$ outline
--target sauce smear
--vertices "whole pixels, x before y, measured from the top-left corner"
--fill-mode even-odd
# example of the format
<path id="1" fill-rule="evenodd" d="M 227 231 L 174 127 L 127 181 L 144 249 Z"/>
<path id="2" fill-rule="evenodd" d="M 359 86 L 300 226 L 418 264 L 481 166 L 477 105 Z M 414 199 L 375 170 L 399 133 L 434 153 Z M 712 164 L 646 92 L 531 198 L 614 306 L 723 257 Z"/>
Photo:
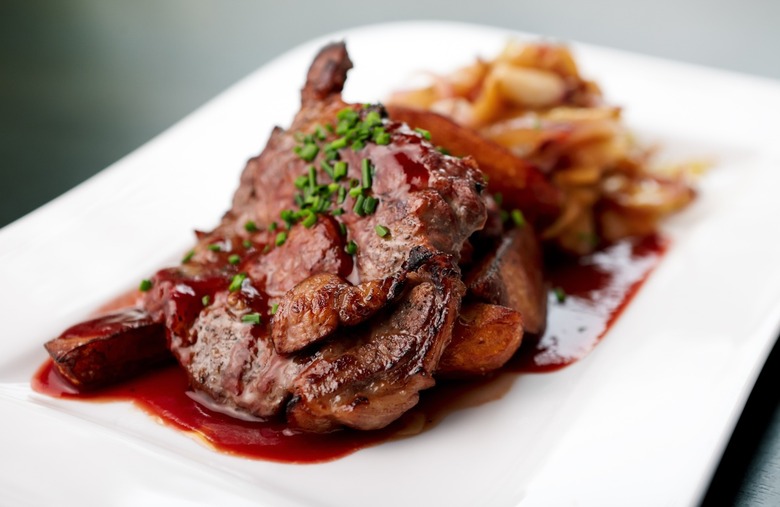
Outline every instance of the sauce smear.
<path id="1" fill-rule="evenodd" d="M 653 269 L 657 266 L 668 245 L 666 241 L 656 235 L 634 241 L 623 241 L 590 255 L 549 266 L 547 276 L 552 289 L 548 296 L 548 311 L 546 332 L 539 340 L 525 340 L 519 352 L 508 366 L 511 370 L 534 372 L 554 371 L 585 357 L 598 343 L 631 300 Z"/>
<path id="2" fill-rule="evenodd" d="M 99 401 L 131 401 L 137 406 L 151 415 L 158 417 L 167 424 L 186 432 L 222 452 L 252 458 L 291 463 L 313 463 L 326 461 L 341 457 L 363 448 L 389 439 L 402 429 L 400 423 L 376 432 L 340 431 L 322 435 L 292 432 L 282 422 L 268 421 L 246 421 L 216 412 L 196 402 L 188 395 L 189 385 L 184 371 L 176 365 L 166 366 L 120 384 L 94 393 L 79 392 L 58 374 L 51 361 L 47 361 L 38 371 L 32 381 L 32 389 L 52 397 Z"/>
<path id="3" fill-rule="evenodd" d="M 51 361 L 46 361 L 30 382 L 35 391 L 54 397 L 99 401 L 131 401 L 140 408 L 171 426 L 189 433 L 219 451 L 244 457 L 290 463 L 316 463 L 335 459 L 372 445 L 418 433 L 442 420 L 445 415 L 455 410 L 484 403 L 498 398 L 512 386 L 506 374 L 471 381 L 442 382 L 436 388 L 423 392 L 419 405 L 384 430 L 365 432 L 344 430 L 323 435 L 294 432 L 278 421 L 245 421 L 211 410 L 190 398 L 186 374 L 176 365 L 167 366 L 98 392 L 79 392 L 57 373 Z M 635 242 L 625 241 L 589 256 L 550 267 L 548 274 L 551 287 L 561 289 L 550 293 L 547 330 L 541 339 L 526 341 L 506 369 L 517 372 L 543 372 L 559 369 L 587 355 L 598 343 L 660 260 L 668 245 L 656 236 Z"/>

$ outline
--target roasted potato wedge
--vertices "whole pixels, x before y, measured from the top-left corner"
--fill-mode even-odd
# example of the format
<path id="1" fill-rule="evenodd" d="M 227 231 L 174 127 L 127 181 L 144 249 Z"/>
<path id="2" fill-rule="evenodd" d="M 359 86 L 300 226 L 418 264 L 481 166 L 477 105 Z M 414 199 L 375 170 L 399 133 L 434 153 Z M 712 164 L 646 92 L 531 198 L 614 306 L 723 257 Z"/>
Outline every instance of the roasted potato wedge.
<path id="1" fill-rule="evenodd" d="M 523 335 L 523 323 L 519 313 L 503 306 L 480 303 L 470 303 L 463 306 L 453 331 L 453 336 L 439 363 L 437 374 L 451 377 L 480 375 L 498 369 L 508 361 L 520 346 Z"/>
<path id="2" fill-rule="evenodd" d="M 542 258 L 538 241 L 529 223 L 523 226 L 515 228 L 505 233 L 495 251 L 480 259 L 467 274 L 464 280 L 468 288 L 470 297 L 483 302 L 505 306 L 522 314 L 524 332 L 539 336 L 544 332 L 547 312 L 547 292 L 542 272 Z"/>
<path id="3" fill-rule="evenodd" d="M 133 308 L 117 311 L 76 325 L 68 329 L 58 337 L 46 343 L 45 347 L 52 358 L 57 371 L 77 388 L 88 390 L 104 386 L 133 376 L 172 359 L 171 355 L 167 347 L 164 326 L 153 322 L 151 318 L 144 310 Z"/>

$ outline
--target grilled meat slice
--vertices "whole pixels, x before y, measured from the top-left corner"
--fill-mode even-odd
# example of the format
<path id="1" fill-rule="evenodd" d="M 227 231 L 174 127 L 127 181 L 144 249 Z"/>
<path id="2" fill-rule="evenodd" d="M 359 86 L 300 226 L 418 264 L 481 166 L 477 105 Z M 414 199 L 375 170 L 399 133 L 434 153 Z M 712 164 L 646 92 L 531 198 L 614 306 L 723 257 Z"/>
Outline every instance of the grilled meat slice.
<path id="1" fill-rule="evenodd" d="M 284 354 L 295 352 L 330 335 L 340 326 L 353 326 L 363 322 L 397 297 L 400 293 L 406 279 L 406 271 L 401 271 L 395 276 L 380 280 L 374 280 L 353 285 L 334 274 L 324 273 L 311 276 L 289 291 L 279 304 L 272 329 L 272 337 L 275 349 Z"/>
<path id="2" fill-rule="evenodd" d="M 382 428 L 416 403 L 419 390 L 433 386 L 433 373 L 449 341 L 465 287 L 460 279 L 458 258 L 466 239 L 486 221 L 482 176 L 473 161 L 443 155 L 419 133 L 387 118 L 382 108 L 344 104 L 339 93 L 351 66 L 342 43 L 324 48 L 312 64 L 302 95 L 302 106 L 289 131 L 275 129 L 264 152 L 247 163 L 231 209 L 213 232 L 202 234 L 187 265 L 158 272 L 143 304 L 154 320 L 165 324 L 170 350 L 188 374 L 192 387 L 223 404 L 258 417 L 286 416 L 291 426 L 310 431 L 328 431 L 343 426 L 364 429 Z M 374 128 L 372 136 L 343 146 L 342 117 L 356 129 Z M 347 174 L 333 175 L 333 166 L 338 163 Z M 370 208 L 359 205 L 359 201 L 374 200 Z M 308 144 L 312 152 L 304 154 L 299 150 Z"/>
<path id="3" fill-rule="evenodd" d="M 428 252 L 416 247 L 410 258 L 410 264 L 419 264 L 420 268 L 408 275 L 408 287 L 403 297 L 372 323 L 335 335 L 317 354 L 314 360 L 301 371 L 292 387 L 293 397 L 287 407 L 288 420 L 295 426 L 310 431 L 327 431 L 342 425 L 362 429 L 377 429 L 388 424 L 417 403 L 419 391 L 434 386 L 433 374 L 450 339 L 465 288 L 460 279 L 460 273 L 452 256 Z"/>
<path id="4" fill-rule="evenodd" d="M 77 384 L 95 387 L 139 371 L 146 365 L 174 356 L 189 375 L 191 386 L 225 406 L 259 417 L 285 417 L 292 427 L 318 433 L 344 426 L 369 430 L 386 426 L 417 402 L 420 390 L 433 386 L 433 373 L 454 376 L 481 374 L 498 368 L 517 350 L 525 331 L 539 333 L 544 321 L 540 257 L 532 229 L 505 231 L 497 204 L 482 192 L 484 182 L 473 161 L 441 155 L 421 134 L 387 118 L 381 107 L 362 108 L 345 104 L 339 94 L 351 64 L 342 43 L 325 47 L 312 65 L 302 95 L 302 107 L 289 131 L 275 128 L 263 153 L 248 161 L 232 206 L 214 232 L 198 234 L 198 244 L 182 266 L 161 270 L 152 278 L 152 290 L 143 295 L 141 308 L 125 310 L 77 326 L 46 345 L 59 369 Z M 370 119 L 384 137 L 341 147 L 336 157 L 326 152 L 336 136 L 325 134 L 321 125 L 332 125 L 346 110 L 365 123 Z M 116 350 L 137 351 L 95 367 L 95 357 L 116 343 Z M 327 153 L 301 156 L 301 138 Z M 368 211 L 357 206 L 359 196 L 377 199 Z M 314 189 L 328 203 L 317 209 L 311 201 Z M 347 200 L 339 187 L 358 191 Z M 343 163 L 343 174 L 334 174 L 334 163 Z M 464 285 L 459 265 L 468 270 Z M 467 287 L 469 302 L 460 308 Z M 308 207 L 296 215 L 295 206 Z"/>

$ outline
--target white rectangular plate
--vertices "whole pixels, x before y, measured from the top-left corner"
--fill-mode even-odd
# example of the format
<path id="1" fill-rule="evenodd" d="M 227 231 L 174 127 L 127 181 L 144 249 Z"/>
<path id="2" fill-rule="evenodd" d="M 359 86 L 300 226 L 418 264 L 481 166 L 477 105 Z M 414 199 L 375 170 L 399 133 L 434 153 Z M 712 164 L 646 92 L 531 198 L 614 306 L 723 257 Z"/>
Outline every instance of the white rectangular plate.
<path id="1" fill-rule="evenodd" d="M 366 449 L 334 462 L 314 465 L 286 465 L 224 456 L 155 421 L 126 403 L 99 404 L 49 399 L 30 390 L 29 379 L 45 358 L 43 343 L 99 305 L 180 256 L 192 243 L 192 228 L 210 229 L 227 208 L 245 160 L 261 150 L 273 125 L 287 125 L 294 113 L 307 67 L 319 47 L 332 39 L 346 39 L 354 63 L 345 94 L 348 101 L 380 101 L 422 70 L 446 71 L 498 52 L 508 38 L 529 36 L 486 27 L 446 23 L 416 22 L 363 27 L 310 42 L 274 60 L 148 144 L 69 193 L 0 231 L 0 301 L 3 329 L 0 345 L 0 497 L 10 505 L 315 505 L 319 506 L 476 505 L 686 505 L 698 502 L 757 375 L 777 335 L 780 318 L 780 245 L 775 228 L 780 211 L 780 155 L 776 138 L 780 104 L 779 83 L 573 43 L 584 73 L 602 83 L 609 101 L 625 106 L 626 118 L 642 139 L 663 145 L 666 156 L 708 158 L 716 163 L 702 181 L 698 202 L 667 225 L 674 244 L 658 268 L 605 339 L 589 357 L 557 373 L 518 376 L 508 393 L 497 401 L 452 414 L 432 430 L 415 437 Z"/>

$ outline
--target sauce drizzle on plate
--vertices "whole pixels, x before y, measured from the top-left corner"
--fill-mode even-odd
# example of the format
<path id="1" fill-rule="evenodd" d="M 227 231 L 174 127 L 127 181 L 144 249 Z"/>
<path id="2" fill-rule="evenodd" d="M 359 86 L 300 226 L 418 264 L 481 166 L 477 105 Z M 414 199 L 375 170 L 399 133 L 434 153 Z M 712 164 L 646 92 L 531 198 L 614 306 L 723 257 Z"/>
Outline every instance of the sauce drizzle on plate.
<path id="1" fill-rule="evenodd" d="M 418 406 L 385 429 L 368 432 L 343 430 L 323 435 L 294 432 L 278 421 L 244 421 L 209 409 L 191 398 L 185 372 L 176 365 L 166 366 L 115 386 L 95 392 L 79 392 L 59 376 L 49 359 L 34 375 L 31 384 L 34 391 L 54 397 L 98 401 L 129 401 L 166 424 L 186 432 L 219 451 L 244 457 L 290 463 L 314 463 L 333 460 L 378 443 L 418 433 L 442 420 L 450 412 L 464 407 L 478 405 L 499 397 L 511 386 L 503 374 L 473 381 L 450 381 L 424 393 Z M 551 266 L 547 273 L 552 287 L 560 290 L 550 292 L 547 330 L 540 340 L 527 340 L 517 355 L 504 369 L 513 372 L 545 372 L 559 369 L 584 357 L 596 346 L 659 262 L 667 247 L 666 241 L 657 237 L 651 237 L 638 241 L 625 241 L 575 261 Z"/>

